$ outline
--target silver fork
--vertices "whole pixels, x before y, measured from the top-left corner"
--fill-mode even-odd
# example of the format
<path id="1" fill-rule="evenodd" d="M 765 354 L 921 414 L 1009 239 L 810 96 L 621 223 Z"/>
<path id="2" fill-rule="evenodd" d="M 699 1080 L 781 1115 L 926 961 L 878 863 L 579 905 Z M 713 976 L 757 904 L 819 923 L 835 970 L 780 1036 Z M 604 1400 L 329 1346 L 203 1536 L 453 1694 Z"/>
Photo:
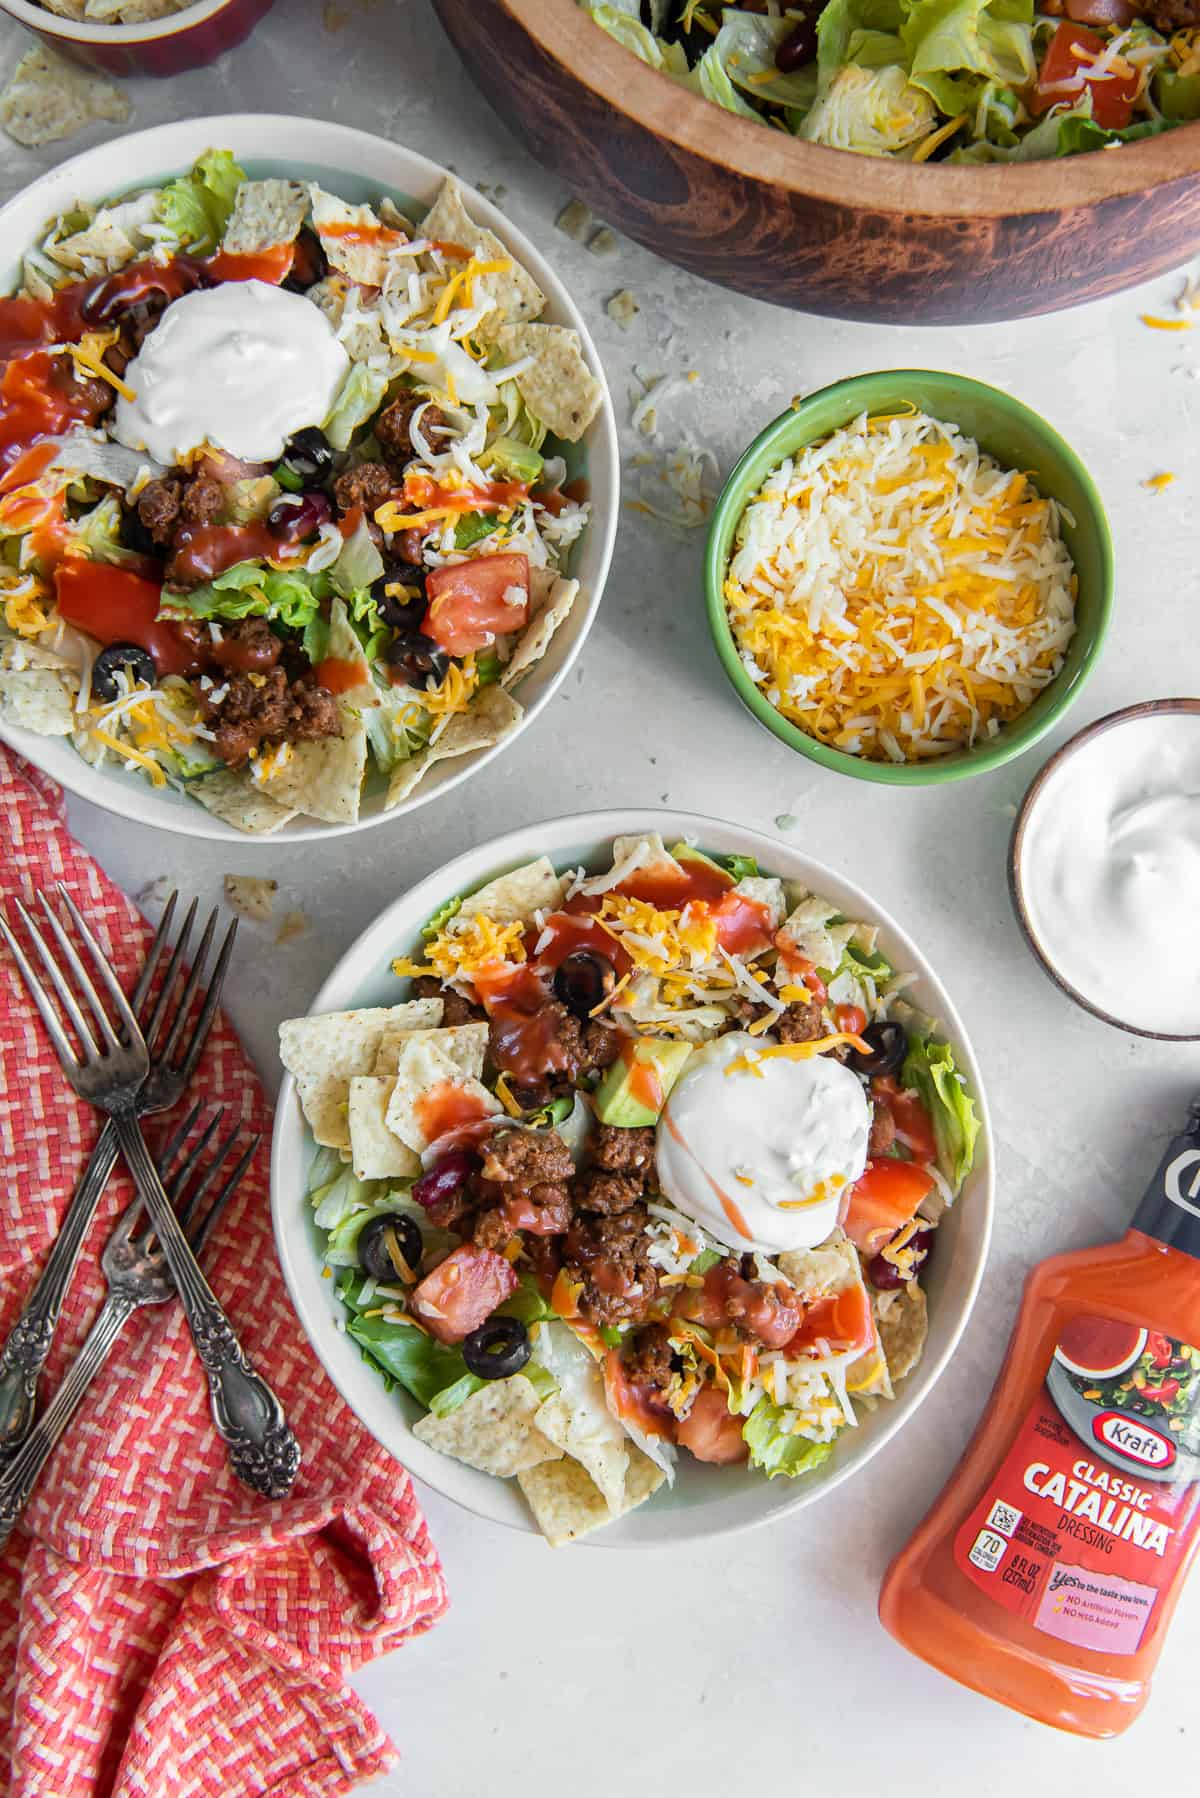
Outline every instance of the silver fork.
<path id="1" fill-rule="evenodd" d="M 132 997 L 152 1059 L 150 1074 L 136 1096 L 139 1116 L 169 1110 L 184 1095 L 214 1020 L 237 929 L 236 919 L 224 935 L 206 990 L 200 988 L 219 914 L 211 911 L 174 1013 L 169 1008 L 183 968 L 197 912 L 197 900 L 191 902 L 156 997 L 150 1002 L 154 979 L 168 943 L 178 895 L 171 892 Z M 38 1384 L 83 1242 L 118 1154 L 116 1128 L 106 1120 L 41 1274 L 0 1352 L 0 1462 L 27 1437 L 36 1416 Z M 202 993 L 199 1014 L 189 1037 L 182 1037 L 196 993 Z"/>
<path id="2" fill-rule="evenodd" d="M 88 1389 L 109 1358 L 124 1327 L 137 1308 L 169 1302 L 177 1295 L 161 1248 L 155 1240 L 140 1200 L 134 1200 L 118 1220 L 103 1249 L 101 1263 L 108 1287 L 106 1298 L 81 1348 L 50 1403 L 23 1444 L 0 1473 L 0 1549 L 5 1544 L 30 1497 L 47 1460 L 73 1418 Z M 219 1144 L 182 1205 L 180 1201 L 222 1119 L 223 1110 L 218 1110 L 170 1178 L 166 1189 L 194 1254 L 199 1254 L 250 1162 L 261 1139 L 254 1135 L 203 1214 L 198 1209 L 236 1144 L 237 1127 Z M 196 1104 L 161 1153 L 160 1166 L 164 1178 L 189 1137 L 202 1109 Z"/>
<path id="3" fill-rule="evenodd" d="M 96 939 L 61 881 L 57 891 L 104 987 L 120 1026 L 119 1032 L 60 919 L 43 893 L 37 897 L 63 960 L 91 1015 L 86 1017 L 72 987 L 25 905 L 14 902 L 80 1048 L 77 1054 L 50 997 L 1 912 L 0 929 L 30 991 L 69 1083 L 82 1098 L 111 1116 L 120 1149 L 149 1214 L 186 1313 L 196 1351 L 207 1375 L 214 1424 L 228 1447 L 232 1469 L 249 1486 L 268 1497 L 286 1497 L 296 1477 L 301 1453 L 275 1394 L 247 1358 L 224 1311 L 198 1267 L 150 1157 L 137 1117 L 136 1098 L 149 1070 L 149 1056 L 136 1019 Z"/>

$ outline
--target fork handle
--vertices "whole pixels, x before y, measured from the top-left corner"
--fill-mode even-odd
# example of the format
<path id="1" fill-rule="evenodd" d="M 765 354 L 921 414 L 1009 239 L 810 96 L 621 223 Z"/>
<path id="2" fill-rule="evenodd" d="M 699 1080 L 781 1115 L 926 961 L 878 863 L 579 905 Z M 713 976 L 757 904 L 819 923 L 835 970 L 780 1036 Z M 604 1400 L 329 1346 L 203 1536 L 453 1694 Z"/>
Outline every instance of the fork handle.
<path id="1" fill-rule="evenodd" d="M 112 1120 L 106 1120 L 39 1278 L 0 1351 L 0 1466 L 29 1436 L 36 1411 L 38 1381 L 51 1347 L 65 1296 L 86 1235 L 118 1153 L 117 1136 Z"/>
<path id="2" fill-rule="evenodd" d="M 268 1498 L 286 1497 L 295 1481 L 301 1453 L 277 1397 L 247 1357 L 223 1309 L 200 1270 L 146 1146 L 136 1115 L 132 1109 L 112 1114 L 119 1145 L 150 1216 L 186 1314 L 195 1349 L 208 1378 L 211 1410 L 217 1431 L 228 1446 L 232 1471 L 248 1486 Z"/>
<path id="3" fill-rule="evenodd" d="M 104 1365 L 135 1305 L 127 1299 L 109 1294 L 80 1351 L 68 1369 L 51 1402 L 7 1463 L 0 1470 L 0 1549 L 6 1543 L 50 1455 L 75 1414 L 87 1390 Z"/>

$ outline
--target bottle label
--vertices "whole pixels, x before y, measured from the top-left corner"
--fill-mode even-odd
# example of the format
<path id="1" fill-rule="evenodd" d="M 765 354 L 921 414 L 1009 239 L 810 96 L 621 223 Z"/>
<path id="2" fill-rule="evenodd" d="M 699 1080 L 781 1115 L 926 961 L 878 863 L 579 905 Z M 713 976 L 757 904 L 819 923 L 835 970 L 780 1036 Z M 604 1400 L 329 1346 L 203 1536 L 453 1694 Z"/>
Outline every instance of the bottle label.
<path id="1" fill-rule="evenodd" d="M 997 1602 L 1046 1634 L 1084 1649 L 1118 1656 L 1136 1652 L 1163 1591 L 1170 1589 L 1200 1522 L 1200 1350 L 1154 1329 L 1113 1317 L 1082 1313 L 1064 1326 L 1042 1384 L 1002 1466 L 954 1538 L 955 1559 L 962 1572 Z"/>

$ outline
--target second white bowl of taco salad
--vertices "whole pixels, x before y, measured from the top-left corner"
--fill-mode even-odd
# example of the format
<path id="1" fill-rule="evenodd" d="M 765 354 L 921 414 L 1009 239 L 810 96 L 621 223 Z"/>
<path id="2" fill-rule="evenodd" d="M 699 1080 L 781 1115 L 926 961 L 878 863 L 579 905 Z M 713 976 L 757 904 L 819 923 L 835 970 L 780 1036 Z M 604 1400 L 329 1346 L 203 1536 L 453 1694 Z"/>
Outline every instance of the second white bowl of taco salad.
<path id="1" fill-rule="evenodd" d="M 276 1123 L 271 1190 L 277 1242 L 289 1291 L 321 1361 L 365 1425 L 414 1472 L 479 1514 L 565 1542 L 658 1543 L 738 1529 L 811 1502 L 859 1469 L 913 1411 L 954 1350 L 979 1285 L 990 1228 L 991 1182 L 986 1112 L 975 1059 L 943 986 L 909 938 L 857 888 L 793 848 L 724 823 L 683 814 L 638 811 L 557 820 L 474 850 L 394 903 L 347 954 L 305 1017 L 280 1027 L 285 1081 Z"/>
<path id="2" fill-rule="evenodd" d="M 301 159 L 293 119 L 230 116 L 163 127 L 93 149 L 34 184 L 0 213 L 0 557 L 0 733 L 72 791 L 161 827 L 206 836 L 282 831 L 288 839 L 356 829 L 410 810 L 467 777 L 537 714 L 581 647 L 603 587 L 615 534 L 618 466 L 611 405 L 585 325 L 549 266 L 493 206 L 434 164 L 395 145 L 333 124 L 306 121 Z"/>

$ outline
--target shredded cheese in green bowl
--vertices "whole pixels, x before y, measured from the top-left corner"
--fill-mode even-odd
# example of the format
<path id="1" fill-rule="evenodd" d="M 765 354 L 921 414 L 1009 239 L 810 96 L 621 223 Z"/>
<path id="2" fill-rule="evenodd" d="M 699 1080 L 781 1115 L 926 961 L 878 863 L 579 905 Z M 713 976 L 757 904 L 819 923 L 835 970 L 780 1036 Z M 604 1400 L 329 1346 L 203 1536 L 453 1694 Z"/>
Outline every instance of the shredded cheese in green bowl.
<path id="1" fill-rule="evenodd" d="M 742 702 L 777 738 L 840 773 L 895 784 L 923 784 L 983 771 L 1024 752 L 1052 727 L 1076 696 L 1100 651 L 1112 604 L 1113 560 L 1108 525 L 1099 495 L 1076 454 L 1043 419 L 1009 394 L 951 374 L 896 369 L 846 380 L 798 401 L 756 439 L 733 470 L 715 509 L 705 556 L 708 614 L 718 654 Z"/>

